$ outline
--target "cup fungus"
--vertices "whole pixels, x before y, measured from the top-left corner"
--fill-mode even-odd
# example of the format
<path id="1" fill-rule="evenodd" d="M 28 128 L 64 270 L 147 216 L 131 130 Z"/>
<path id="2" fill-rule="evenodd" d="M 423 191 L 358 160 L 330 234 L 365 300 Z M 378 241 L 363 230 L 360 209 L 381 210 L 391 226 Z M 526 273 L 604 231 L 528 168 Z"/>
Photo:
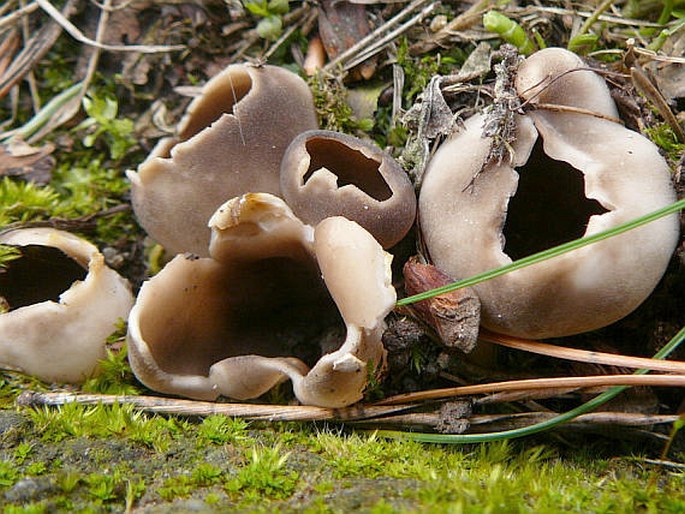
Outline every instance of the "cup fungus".
<path id="1" fill-rule="evenodd" d="M 397 162 L 389 155 L 374 145 L 348 135 L 324 130 L 316 130 L 303 133 L 294 139 L 285 153 L 281 167 L 281 188 L 283 197 L 296 215 L 306 223 L 315 224 L 330 216 L 343 216 L 358 223 L 372 234 L 386 248 L 393 246 L 405 236 L 413 224 L 416 211 L 416 199 L 413 187 L 407 176 Z"/>
<path id="2" fill-rule="evenodd" d="M 514 114 L 517 133 L 509 162 L 487 162 L 494 138 L 483 136 L 484 114 L 468 119 L 464 128 L 441 146 L 428 166 L 419 201 L 422 234 L 433 262 L 455 279 L 486 271 L 548 247 L 613 227 L 672 203 L 675 199 L 668 166 L 652 142 L 614 121 L 618 115 L 604 80 L 569 51 L 549 48 L 532 55 L 520 65 L 516 80 L 518 93 L 531 107 L 524 115 Z M 492 330 L 521 337 L 542 338 L 570 335 L 603 327 L 627 315 L 649 295 L 664 272 L 679 236 L 676 214 L 631 231 L 477 285 L 475 289 L 482 303 L 482 325 Z"/>
<path id="3" fill-rule="evenodd" d="M 191 252 L 206 256 L 209 233 L 206 224 L 210 216 L 225 200 L 248 192 L 257 191 L 280 194 L 279 173 L 281 160 L 286 147 L 297 134 L 318 127 L 312 96 L 305 82 L 292 72 L 273 66 L 255 66 L 240 64 L 230 66 L 207 82 L 200 96 L 190 103 L 186 116 L 180 121 L 177 137 L 162 140 L 136 172 L 127 172 L 132 184 L 132 201 L 136 215 L 146 231 L 170 253 Z"/>
<path id="4" fill-rule="evenodd" d="M 370 234 L 353 222 L 341 217 L 326 218 L 314 228 L 301 222 L 281 199 L 269 194 L 253 193 L 227 201 L 209 220 L 212 233 L 208 259 L 178 254 L 162 271 L 143 285 L 129 319 L 129 357 L 133 371 L 144 384 L 157 391 L 206 400 L 224 396 L 242 400 L 258 397 L 280 382 L 291 378 L 295 395 L 302 403 L 330 407 L 342 407 L 360 400 L 370 372 L 382 363 L 385 354 L 381 341 L 385 317 L 394 306 L 395 292 L 391 285 L 390 258 Z"/>
<path id="5" fill-rule="evenodd" d="M 112 333 L 119 318 L 126 318 L 134 301 L 128 283 L 105 265 L 103 256 L 94 245 L 72 234 L 47 228 L 13 230 L 0 235 L 0 244 L 17 247 L 20 255 L 0 270 L 0 296 L 8 310 L 0 315 L 0 366 L 21 371 L 49 382 L 80 382 L 97 372 L 98 361 L 106 356 L 105 347 L 106 337 Z"/>

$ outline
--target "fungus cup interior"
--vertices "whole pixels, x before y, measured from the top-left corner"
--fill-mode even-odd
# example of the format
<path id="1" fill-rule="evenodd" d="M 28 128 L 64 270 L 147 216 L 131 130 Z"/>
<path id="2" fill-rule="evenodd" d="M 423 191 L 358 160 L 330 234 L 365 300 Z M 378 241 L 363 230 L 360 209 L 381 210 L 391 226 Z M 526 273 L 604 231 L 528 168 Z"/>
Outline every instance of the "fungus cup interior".
<path id="1" fill-rule="evenodd" d="M 303 258 L 275 257 L 260 260 L 235 263 L 227 266 L 211 259 L 178 258 L 169 265 L 184 265 L 193 271 L 192 281 L 169 281 L 157 283 L 156 295 L 169 300 L 157 303 L 158 307 L 141 313 L 140 324 L 144 340 L 156 342 L 149 347 L 159 367 L 170 374 L 206 375 L 213 364 L 226 358 L 244 355 L 258 355 L 266 357 L 297 357 L 311 367 L 325 353 L 340 346 L 345 338 L 345 327 L 336 307 L 322 282 L 319 269 L 312 257 Z M 328 341 L 327 347 L 323 349 L 321 341 Z"/>
<path id="2" fill-rule="evenodd" d="M 169 158 L 171 149 L 174 145 L 188 140 L 212 124 L 225 114 L 235 115 L 234 108 L 250 91 L 252 87 L 252 81 L 248 72 L 240 68 L 235 68 L 230 70 L 227 81 L 216 81 L 212 83 L 212 87 L 206 89 L 203 93 L 202 100 L 192 104 L 191 112 L 182 123 L 178 136 L 173 145 L 169 146 L 160 157 Z"/>
<path id="3" fill-rule="evenodd" d="M 590 216 L 609 212 L 597 201 L 586 197 L 584 191 L 584 181 L 582 172 L 565 162 L 552 159 L 544 153 L 542 141 L 538 139 L 526 164 L 516 170 L 519 175 L 518 186 L 515 194 L 509 201 L 506 220 L 503 230 L 505 241 L 504 251 L 513 261 L 584 236 Z"/>
<path id="4" fill-rule="evenodd" d="M 6 302 L 11 310 L 46 301 L 53 301 L 58 302 L 61 294 L 69 289 L 73 282 L 85 280 L 87 273 L 87 268 L 59 249 L 54 247 L 39 245 L 27 245 L 17 247 L 22 256 L 9 262 L 5 268 L 0 268 L 0 294 Z"/>
<path id="5" fill-rule="evenodd" d="M 352 184 L 371 197 L 379 202 L 387 200 L 393 195 L 392 190 L 379 171 L 380 163 L 373 159 L 365 156 L 362 152 L 352 149 L 348 146 L 334 139 L 313 137 L 306 142 L 306 150 L 310 157 L 309 167 L 303 178 L 303 186 L 318 169 L 324 168 L 338 176 L 337 183 L 338 187 Z"/>

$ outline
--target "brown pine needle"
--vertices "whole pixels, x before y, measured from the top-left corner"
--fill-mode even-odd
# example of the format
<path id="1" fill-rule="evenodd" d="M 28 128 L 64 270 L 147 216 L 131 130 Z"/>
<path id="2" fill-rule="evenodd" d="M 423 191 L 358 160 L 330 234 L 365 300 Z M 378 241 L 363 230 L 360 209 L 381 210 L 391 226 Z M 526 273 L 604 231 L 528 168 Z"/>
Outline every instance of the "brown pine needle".
<path id="1" fill-rule="evenodd" d="M 199 416 L 221 415 L 268 421 L 291 421 L 346 420 L 372 418 L 403 411 L 413 407 L 404 405 L 391 407 L 369 406 L 356 406 L 340 409 L 334 409 L 310 406 L 274 405 L 239 403 L 221 403 L 150 396 L 62 393 L 64 392 L 44 393 L 26 391 L 17 398 L 17 404 L 24 406 L 58 406 L 70 403 L 93 405 L 99 404 L 110 405 L 118 403 L 123 404 L 130 404 L 143 411 L 165 414 Z"/>
<path id="2" fill-rule="evenodd" d="M 396 395 L 375 403 L 374 406 L 392 405 L 462 396 L 491 393 L 498 391 L 512 391 L 532 389 L 559 388 L 576 388 L 622 386 L 654 386 L 685 387 L 685 375 L 609 375 L 545 378 L 517 380 L 472 385 L 430 390 Z"/>
<path id="3" fill-rule="evenodd" d="M 563 426 L 567 427 L 594 426 L 608 425 L 614 427 L 618 425 L 625 427 L 642 427 L 660 424 L 668 424 L 673 423 L 679 419 L 679 415 L 665 415 L 601 411 L 581 415 Z M 464 418 L 466 432 L 471 433 L 519 428 L 551 419 L 559 414 L 552 412 L 526 412 L 522 413 L 471 415 Z M 355 426 L 361 427 L 377 425 L 400 425 L 406 427 L 419 427 L 423 426 L 436 427 L 444 420 L 442 415 L 438 412 L 425 412 L 394 415 L 380 419 L 369 419 L 357 420 L 350 422 Z"/>
<path id="4" fill-rule="evenodd" d="M 36 3 L 57 23 L 71 36 L 76 40 L 84 44 L 98 48 L 102 50 L 113 51 L 152 53 L 178 51 L 186 49 L 186 45 L 111 45 L 98 42 L 87 37 L 72 23 L 65 17 L 47 0 L 36 0 Z"/>
<path id="5" fill-rule="evenodd" d="M 410 48 L 411 55 L 421 55 L 445 44 L 455 33 L 469 28 L 477 23 L 481 21 L 482 16 L 490 7 L 494 0 L 479 0 L 472 5 L 468 9 L 452 20 L 443 28 L 435 34 L 423 40 L 413 44 Z"/>
<path id="6" fill-rule="evenodd" d="M 515 349 L 552 357 L 573 361 L 616 366 L 634 369 L 647 369 L 681 374 L 685 374 L 685 362 L 679 361 L 671 361 L 615 354 L 564 347 L 510 336 L 497 333 L 481 328 L 478 338 L 488 342 Z"/>

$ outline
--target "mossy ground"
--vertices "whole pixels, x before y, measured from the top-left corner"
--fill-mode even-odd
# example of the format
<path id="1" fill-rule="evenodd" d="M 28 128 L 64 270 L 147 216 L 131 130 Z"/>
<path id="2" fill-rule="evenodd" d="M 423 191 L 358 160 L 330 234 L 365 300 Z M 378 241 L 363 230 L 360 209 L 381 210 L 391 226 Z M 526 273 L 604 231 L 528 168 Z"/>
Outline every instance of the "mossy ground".
<path id="1" fill-rule="evenodd" d="M 0 496 L 5 512 L 273 512 L 363 512 L 382 513 L 409 512 L 685 512 L 685 470 L 654 464 L 638 455 L 610 458 L 605 441 L 585 440 L 572 450 L 549 441 L 542 444 L 502 442 L 469 447 L 428 445 L 407 441 L 380 439 L 372 433 L 347 432 L 339 427 L 313 424 L 252 423 L 216 416 L 200 419 L 182 419 L 135 413 L 129 406 L 67 406 L 53 410 L 10 409 L 0 412 Z"/>

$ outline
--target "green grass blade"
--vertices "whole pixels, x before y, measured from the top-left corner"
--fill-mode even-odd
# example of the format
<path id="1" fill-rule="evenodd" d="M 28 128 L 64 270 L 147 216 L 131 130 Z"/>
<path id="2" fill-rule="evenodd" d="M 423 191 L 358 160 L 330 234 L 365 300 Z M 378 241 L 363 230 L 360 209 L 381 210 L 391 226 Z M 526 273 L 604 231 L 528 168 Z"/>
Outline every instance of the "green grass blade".
<path id="1" fill-rule="evenodd" d="M 456 444 L 479 443 L 518 438 L 542 432 L 567 422 L 581 415 L 591 411 L 612 399 L 630 386 L 615 386 L 578 407 L 545 421 L 526 427 L 498 432 L 475 434 L 447 434 L 417 433 L 397 431 L 381 430 L 377 432 L 379 436 L 391 438 L 402 438 L 422 442 Z M 674 351 L 685 339 L 685 326 L 660 350 L 654 355 L 653 359 L 664 359 Z M 639 375 L 649 373 L 647 369 L 641 369 L 633 373 Z"/>
<path id="2" fill-rule="evenodd" d="M 21 127 L 6 133 L 0 135 L 0 141 L 6 141 L 14 137 L 24 140 L 28 139 L 49 121 L 59 110 L 62 106 L 74 98 L 81 90 L 83 86 L 83 81 L 78 83 L 66 89 L 49 101 L 37 114 Z"/>
<path id="3" fill-rule="evenodd" d="M 616 227 L 595 234 L 571 241 L 555 247 L 536 253 L 508 264 L 441 287 L 404 298 L 397 302 L 398 306 L 406 305 L 430 298 L 462 288 L 471 286 L 516 270 L 532 265 L 568 252 L 626 232 L 681 210 L 685 208 L 685 198 L 670 205 Z"/>

